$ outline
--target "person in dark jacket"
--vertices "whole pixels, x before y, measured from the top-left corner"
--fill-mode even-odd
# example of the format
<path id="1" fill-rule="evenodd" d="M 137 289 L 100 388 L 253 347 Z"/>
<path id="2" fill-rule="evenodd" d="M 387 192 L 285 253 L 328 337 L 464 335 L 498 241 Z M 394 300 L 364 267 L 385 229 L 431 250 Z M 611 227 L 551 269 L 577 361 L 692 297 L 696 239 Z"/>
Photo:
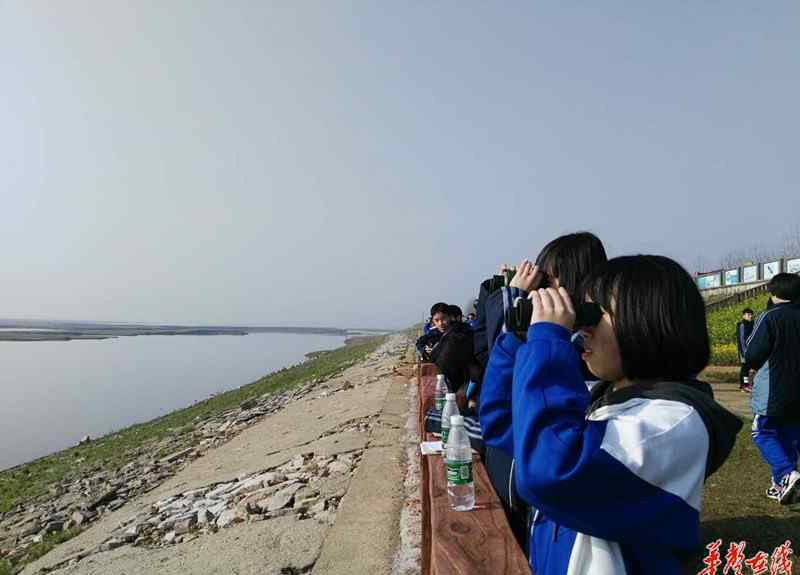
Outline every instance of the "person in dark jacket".
<path id="1" fill-rule="evenodd" d="M 707 365 L 710 353 L 703 300 L 690 275 L 674 261 L 660 256 L 630 256 L 611 259 L 591 270 L 582 299 L 599 306 L 603 313 L 597 326 L 584 328 L 585 350 L 580 357 L 571 340 L 576 315 L 568 290 L 552 287 L 531 292 L 533 314 L 526 342 L 518 346 L 510 389 L 504 389 L 512 413 L 500 416 L 507 423 L 481 421 L 486 444 L 513 450 L 517 491 L 535 510 L 530 533 L 530 566 L 535 575 L 598 574 L 632 575 L 684 573 L 682 557 L 700 546 L 699 519 L 704 480 L 720 467 L 732 449 L 742 421 L 713 400 L 711 388 L 693 377 Z M 602 382 L 588 391 L 581 368 L 581 358 Z M 483 390 L 494 389 L 487 369 Z"/>
<path id="2" fill-rule="evenodd" d="M 476 314 L 475 325 L 473 326 L 474 336 L 474 355 L 479 365 L 484 369 L 488 361 L 490 349 L 488 338 L 486 308 L 487 300 L 499 287 L 492 277 L 485 280 L 480 284 L 475 304 Z"/>
<path id="3" fill-rule="evenodd" d="M 431 362 L 436 365 L 440 373 L 445 374 L 445 379 L 449 392 L 456 393 L 460 392 L 465 393 L 467 385 L 475 373 L 477 368 L 473 353 L 473 341 L 474 335 L 472 330 L 465 322 L 454 322 L 449 325 L 447 330 L 431 354 Z"/>
<path id="4" fill-rule="evenodd" d="M 432 352 L 438 344 L 441 338 L 447 329 L 450 322 L 449 305 L 443 302 L 432 305 L 431 312 L 430 329 L 419 338 L 416 343 L 416 349 L 419 356 L 425 361 L 430 361 Z"/>
<path id="5" fill-rule="evenodd" d="M 749 378 L 749 373 L 750 369 L 744 361 L 744 354 L 747 340 L 752 333 L 754 324 L 753 319 L 754 313 L 752 309 L 747 308 L 742 311 L 742 319 L 736 324 L 736 333 L 738 354 L 740 365 L 740 372 L 739 376 L 740 382 L 740 390 L 750 392 L 752 388 Z"/>
<path id="6" fill-rule="evenodd" d="M 771 307 L 758 318 L 745 348 L 744 361 L 751 368 L 757 370 L 753 384 L 751 405 L 754 416 L 751 435 L 754 443 L 771 469 L 772 483 L 766 495 L 784 505 L 800 501 L 800 473 L 796 471 L 800 441 L 800 276 L 787 273 L 781 273 L 773 277 L 768 285 Z"/>
<path id="7" fill-rule="evenodd" d="M 423 327 L 423 335 L 428 335 L 432 329 L 437 329 L 437 324 L 441 322 L 442 316 L 441 314 L 437 319 L 437 323 L 434 323 L 434 316 L 437 313 L 435 312 L 446 313 L 446 309 L 447 305 L 445 302 L 438 302 L 432 306 L 430 315 Z"/>
<path id="8" fill-rule="evenodd" d="M 447 305 L 447 311 L 449 318 L 449 323 L 463 323 L 463 313 L 460 307 L 454 304 Z"/>
<path id="9" fill-rule="evenodd" d="M 607 260 L 604 244 L 594 235 L 586 231 L 561 236 L 549 242 L 538 254 L 535 264 L 525 259 L 515 270 L 515 274 L 508 285 L 485 293 L 484 304 L 484 338 L 490 353 L 480 392 L 479 411 L 483 433 L 493 437 L 494 441 L 486 447 L 485 465 L 491 482 L 501 499 L 510 525 L 522 548 L 527 550 L 529 542 L 528 520 L 529 516 L 528 506 L 516 494 L 513 478 L 513 452 L 510 447 L 511 421 L 510 387 L 517 349 L 523 344 L 514 334 L 506 330 L 504 313 L 513 305 L 514 297 L 526 297 L 530 291 L 549 285 L 565 287 L 570 293 L 577 293 L 580 282 L 595 266 Z"/>

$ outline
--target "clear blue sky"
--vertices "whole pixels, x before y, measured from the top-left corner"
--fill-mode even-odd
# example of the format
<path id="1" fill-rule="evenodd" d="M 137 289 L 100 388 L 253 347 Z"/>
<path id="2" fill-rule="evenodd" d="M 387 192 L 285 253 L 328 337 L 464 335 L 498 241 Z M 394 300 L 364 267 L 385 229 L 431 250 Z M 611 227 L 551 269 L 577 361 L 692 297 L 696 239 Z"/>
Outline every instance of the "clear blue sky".
<path id="1" fill-rule="evenodd" d="M 0 317 L 42 317 L 150 321 L 400 327 L 418 320 L 432 301 L 443 299 L 463 304 L 498 264 L 535 256 L 541 246 L 560 233 L 586 228 L 600 235 L 612 255 L 651 251 L 673 256 L 689 267 L 751 244 L 775 245 L 800 216 L 800 4 L 796 2 L 372 2 L 0 2 L 0 264 L 3 270 Z"/>

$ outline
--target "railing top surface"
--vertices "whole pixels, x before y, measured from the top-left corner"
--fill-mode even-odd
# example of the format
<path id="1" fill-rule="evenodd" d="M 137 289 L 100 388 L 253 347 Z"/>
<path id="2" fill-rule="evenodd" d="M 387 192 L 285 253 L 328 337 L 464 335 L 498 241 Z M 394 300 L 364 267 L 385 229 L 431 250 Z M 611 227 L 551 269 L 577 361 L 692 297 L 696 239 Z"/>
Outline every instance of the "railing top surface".
<path id="1" fill-rule="evenodd" d="M 715 301 L 706 305 L 706 311 L 708 312 L 723 308 L 735 303 L 748 299 L 760 293 L 767 291 L 767 283 L 763 283 L 746 290 L 745 290 Z"/>
<path id="2" fill-rule="evenodd" d="M 423 456 L 423 465 L 428 467 L 428 484 L 422 486 L 423 495 L 429 502 L 429 516 L 422 519 L 430 525 L 431 545 L 429 552 L 431 571 L 437 575 L 447 575 L 505 573 L 513 575 L 530 575 L 528 563 L 509 526 L 499 498 L 492 487 L 485 468 L 477 457 L 473 465 L 473 477 L 475 484 L 475 508 L 469 512 L 457 512 L 450 508 L 447 493 L 446 474 L 442 456 Z M 432 403 L 435 386 L 435 375 L 439 372 L 433 364 L 420 363 L 418 373 L 419 389 L 420 429 L 424 429 L 424 407 Z M 423 433 L 424 439 L 433 440 L 433 434 Z"/>

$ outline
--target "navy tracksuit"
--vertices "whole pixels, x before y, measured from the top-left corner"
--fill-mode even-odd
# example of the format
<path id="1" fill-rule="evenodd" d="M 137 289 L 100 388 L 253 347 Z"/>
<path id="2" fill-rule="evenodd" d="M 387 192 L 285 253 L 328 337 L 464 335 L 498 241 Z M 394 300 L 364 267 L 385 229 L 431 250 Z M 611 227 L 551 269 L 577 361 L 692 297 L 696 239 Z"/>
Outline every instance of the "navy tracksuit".
<path id="1" fill-rule="evenodd" d="M 753 383 L 751 405 L 754 416 L 751 435 L 754 443 L 771 469 L 773 482 L 779 483 L 782 477 L 796 469 L 800 442 L 800 303 L 782 303 L 774 306 L 759 317 L 748 340 L 744 355 L 744 361 L 749 367 L 757 370 Z"/>

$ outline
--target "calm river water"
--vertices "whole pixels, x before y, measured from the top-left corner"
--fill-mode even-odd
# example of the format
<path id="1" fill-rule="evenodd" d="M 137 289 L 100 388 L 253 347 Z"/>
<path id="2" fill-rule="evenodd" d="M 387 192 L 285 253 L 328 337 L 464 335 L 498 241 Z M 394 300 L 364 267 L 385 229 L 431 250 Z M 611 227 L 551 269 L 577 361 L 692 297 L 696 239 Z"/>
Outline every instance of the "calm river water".
<path id="1" fill-rule="evenodd" d="M 342 336 L 279 334 L 252 334 L 245 336 L 143 336 L 94 341 L 44 342 L 0 342 L 0 470 L 75 444 L 86 434 L 96 437 L 137 422 L 143 422 L 206 398 L 210 395 L 249 383 L 268 373 L 301 361 L 308 352 L 339 347 L 345 342 Z"/>

